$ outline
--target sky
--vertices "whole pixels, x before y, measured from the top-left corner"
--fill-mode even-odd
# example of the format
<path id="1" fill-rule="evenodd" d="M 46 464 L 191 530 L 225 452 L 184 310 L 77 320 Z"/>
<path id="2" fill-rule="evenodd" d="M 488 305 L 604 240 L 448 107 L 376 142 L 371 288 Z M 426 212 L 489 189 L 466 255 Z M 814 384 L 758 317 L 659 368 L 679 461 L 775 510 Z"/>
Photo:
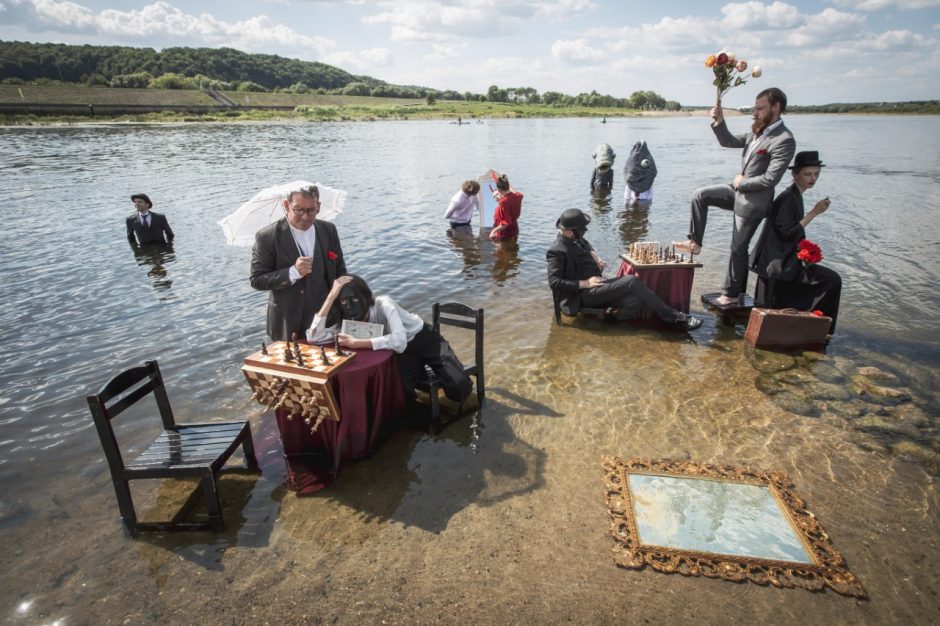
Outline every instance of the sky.
<path id="1" fill-rule="evenodd" d="M 630 0 L 175 0 L 145 1 L 91 0 L 0 0 L 0 40 L 165 48 L 170 46 L 223 47 L 321 62 L 396 84 L 485 93 L 489 86 L 526 87 L 575 95 L 593 90 L 624 99 L 637 90 L 650 90 L 685 105 L 708 105 L 714 102 L 713 76 L 703 63 L 707 56 L 727 49 L 764 73 L 732 91 L 724 100 L 726 106 L 750 106 L 759 89 L 775 86 L 785 90 L 792 105 L 940 99 L 940 0 L 811 0 L 724 2 L 668 0 L 637 2 Z"/>

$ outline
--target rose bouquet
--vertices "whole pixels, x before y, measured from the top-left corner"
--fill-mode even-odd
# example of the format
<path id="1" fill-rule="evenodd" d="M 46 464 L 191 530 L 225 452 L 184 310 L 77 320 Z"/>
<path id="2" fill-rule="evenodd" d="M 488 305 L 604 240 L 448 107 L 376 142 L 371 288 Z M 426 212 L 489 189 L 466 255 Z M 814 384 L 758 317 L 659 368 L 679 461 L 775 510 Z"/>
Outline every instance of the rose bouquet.
<path id="1" fill-rule="evenodd" d="M 802 262 L 804 268 L 808 268 L 813 264 L 820 262 L 824 258 L 819 246 L 813 242 L 807 239 L 803 239 L 798 244 L 797 258 Z"/>
<path id="2" fill-rule="evenodd" d="M 717 90 L 717 99 L 719 103 L 724 94 L 732 88 L 746 83 L 745 73 L 749 65 L 744 59 L 736 59 L 733 52 L 720 51 L 717 55 L 709 55 L 705 61 L 705 66 L 712 69 L 715 76 L 713 83 Z M 750 77 L 757 78 L 761 76 L 762 72 L 760 67 L 755 66 L 751 71 Z"/>

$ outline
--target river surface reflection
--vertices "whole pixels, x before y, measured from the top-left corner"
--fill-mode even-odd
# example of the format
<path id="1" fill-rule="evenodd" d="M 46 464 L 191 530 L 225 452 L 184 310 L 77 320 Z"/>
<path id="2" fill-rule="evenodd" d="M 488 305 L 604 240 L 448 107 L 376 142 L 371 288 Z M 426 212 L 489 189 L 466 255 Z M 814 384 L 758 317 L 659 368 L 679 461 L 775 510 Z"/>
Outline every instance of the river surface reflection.
<path id="1" fill-rule="evenodd" d="M 603 593 L 605 587 L 690 590 L 689 584 L 648 573 L 618 572 L 608 560 L 600 465 L 601 454 L 744 464 L 789 472 L 868 587 L 885 593 L 878 608 L 856 608 L 856 620 L 914 619 L 926 616 L 939 553 L 934 538 L 914 549 L 900 535 L 937 526 L 938 410 L 940 211 L 940 118 L 936 117 L 789 116 L 800 149 L 818 150 L 827 166 L 806 204 L 829 195 L 833 206 L 808 229 L 844 282 L 839 331 L 822 360 L 808 355 L 789 360 L 742 349 L 743 327 L 726 327 L 698 309 L 697 294 L 716 290 L 724 273 L 731 217 L 713 210 L 693 289 L 693 309 L 708 318 L 701 329 L 688 335 L 588 321 L 555 326 L 543 259 L 559 212 L 575 206 L 593 214 L 588 238 L 609 263 L 635 239 L 671 241 L 687 232 L 689 195 L 697 186 L 729 180 L 741 155 L 718 147 L 705 118 L 506 120 L 459 126 L 436 122 L 137 125 L 0 129 L 1 209 L 5 228 L 0 233 L 0 389 L 0 512 L 3 619 L 29 603 L 23 615 L 86 622 L 96 613 L 111 621 L 192 621 L 215 614 L 211 601 L 196 598 L 194 618 L 149 595 L 213 571 L 209 589 L 268 589 L 269 598 L 251 600 L 267 615 L 299 616 L 284 608 L 304 599 L 288 586 L 260 585 L 259 571 L 274 580 L 290 580 L 288 561 L 307 566 L 322 607 L 309 615 L 364 621 L 423 614 L 428 622 L 472 613 L 484 621 L 520 609 L 529 596 L 545 600 L 528 615 L 559 621 L 566 612 L 590 622 L 621 614 L 629 602 Z M 249 249 L 227 247 L 217 222 L 264 186 L 305 178 L 349 191 L 346 211 L 336 219 L 349 270 L 363 275 L 372 287 L 427 317 L 434 301 L 455 300 L 486 309 L 488 408 L 477 454 L 470 452 L 465 419 L 438 437 L 399 432 L 373 459 L 352 465 L 323 495 L 301 501 L 284 492 L 276 429 L 253 405 L 238 366 L 263 341 L 266 295 L 248 286 Z M 226 500 L 242 514 L 225 535 L 124 541 L 106 466 L 84 399 L 116 371 L 150 358 L 158 359 L 179 419 L 250 417 L 263 454 L 264 477 L 232 479 Z M 525 194 L 518 245 L 496 246 L 473 231 L 449 234 L 443 212 L 459 183 L 493 167 Z M 614 191 L 598 198 L 588 188 L 594 147 L 607 142 L 624 155 L 635 141 L 647 141 L 659 169 L 652 206 L 623 207 L 622 160 L 616 161 Z M 146 192 L 177 234 L 172 248 L 129 252 L 123 229 L 134 192 Z M 812 610 L 819 619 L 846 620 L 841 603 L 772 592 L 756 602 L 780 615 Z M 698 618 L 728 616 L 741 600 L 769 590 L 711 589 L 699 590 L 711 603 Z M 912 584 L 902 566 L 883 565 L 879 536 L 910 560 L 925 552 L 932 570 Z M 128 419 L 118 433 L 132 448 L 150 441 L 153 423 Z M 176 493 L 162 485 L 142 496 L 145 509 Z M 864 528 L 858 524 L 874 511 L 903 511 Z M 354 587 L 370 590 L 372 605 L 355 609 Z M 457 352 L 469 348 L 469 338 L 457 336 Z M 426 598 L 441 584 L 446 600 Z M 259 586 L 231 583 L 234 574 Z M 729 120 L 743 132 L 745 118 Z"/>

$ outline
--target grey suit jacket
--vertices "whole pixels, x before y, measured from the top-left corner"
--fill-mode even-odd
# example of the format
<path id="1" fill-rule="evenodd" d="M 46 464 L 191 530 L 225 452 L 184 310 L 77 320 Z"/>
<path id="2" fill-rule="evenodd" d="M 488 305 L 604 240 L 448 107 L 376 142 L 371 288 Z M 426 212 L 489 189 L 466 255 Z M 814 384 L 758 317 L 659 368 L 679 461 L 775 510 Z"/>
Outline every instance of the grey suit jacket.
<path id="1" fill-rule="evenodd" d="M 335 278 L 347 274 L 343 254 L 335 225 L 319 220 L 315 222 L 316 242 L 312 273 L 291 284 L 288 270 L 301 255 L 285 217 L 261 229 L 256 235 L 252 255 L 250 281 L 253 288 L 270 292 L 267 310 L 267 333 L 273 340 L 288 340 L 294 332 L 302 339 L 314 316 L 320 308 Z"/>
<path id="2" fill-rule="evenodd" d="M 145 227 L 141 224 L 139 214 L 135 213 L 126 218 L 126 232 L 128 240 L 131 244 L 142 244 L 140 245 L 159 243 L 172 243 L 174 238 L 174 234 L 169 225 L 166 217 L 162 214 L 150 211 L 149 225 Z"/>
<path id="3" fill-rule="evenodd" d="M 781 180 L 795 152 L 796 144 L 793 136 L 783 123 L 768 133 L 761 143 L 747 156 L 747 148 L 755 138 L 752 132 L 739 135 L 732 135 L 723 121 L 711 126 L 720 144 L 724 147 L 743 148 L 741 174 L 745 177 L 735 194 L 734 213 L 743 217 L 762 219 L 766 217 L 773 202 L 775 185 Z"/>

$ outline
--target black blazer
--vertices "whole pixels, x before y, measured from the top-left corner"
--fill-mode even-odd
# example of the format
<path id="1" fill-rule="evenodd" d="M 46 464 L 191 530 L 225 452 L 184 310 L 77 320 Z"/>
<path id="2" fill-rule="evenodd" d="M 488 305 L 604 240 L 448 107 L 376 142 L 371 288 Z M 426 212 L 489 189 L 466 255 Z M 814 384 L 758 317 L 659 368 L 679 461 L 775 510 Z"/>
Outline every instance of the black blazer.
<path id="1" fill-rule="evenodd" d="M 554 296 L 559 299 L 561 310 L 567 315 L 575 315 L 581 307 L 581 290 L 579 286 L 579 269 L 577 264 L 575 251 L 571 249 L 575 244 L 570 240 L 559 234 L 555 242 L 546 252 L 548 279 L 549 284 Z M 593 250 L 592 246 L 585 240 L 584 241 L 589 250 Z"/>
<path id="2" fill-rule="evenodd" d="M 295 332 L 301 339 L 324 301 L 335 278 L 346 274 L 346 267 L 336 227 L 332 223 L 318 220 L 314 224 L 316 240 L 312 273 L 291 284 L 289 270 L 301 255 L 285 217 L 257 232 L 252 254 L 250 277 L 251 286 L 258 290 L 269 291 L 267 314 L 267 332 L 273 340 L 288 340 Z"/>
<path id="3" fill-rule="evenodd" d="M 146 227 L 141 224 L 139 214 L 136 212 L 126 219 L 126 228 L 128 241 L 132 244 L 138 243 L 142 245 L 146 244 L 163 243 L 169 243 L 173 241 L 174 234 L 169 225 L 166 217 L 162 214 L 151 211 L 149 213 L 149 226 Z"/>
<path id="4" fill-rule="evenodd" d="M 750 269 L 765 279 L 789 281 L 797 277 L 802 265 L 797 257 L 798 243 L 805 238 L 805 231 L 800 222 L 804 216 L 804 205 L 802 196 L 794 184 L 780 193 L 774 201 L 772 207 L 759 238 L 750 255 Z"/>

